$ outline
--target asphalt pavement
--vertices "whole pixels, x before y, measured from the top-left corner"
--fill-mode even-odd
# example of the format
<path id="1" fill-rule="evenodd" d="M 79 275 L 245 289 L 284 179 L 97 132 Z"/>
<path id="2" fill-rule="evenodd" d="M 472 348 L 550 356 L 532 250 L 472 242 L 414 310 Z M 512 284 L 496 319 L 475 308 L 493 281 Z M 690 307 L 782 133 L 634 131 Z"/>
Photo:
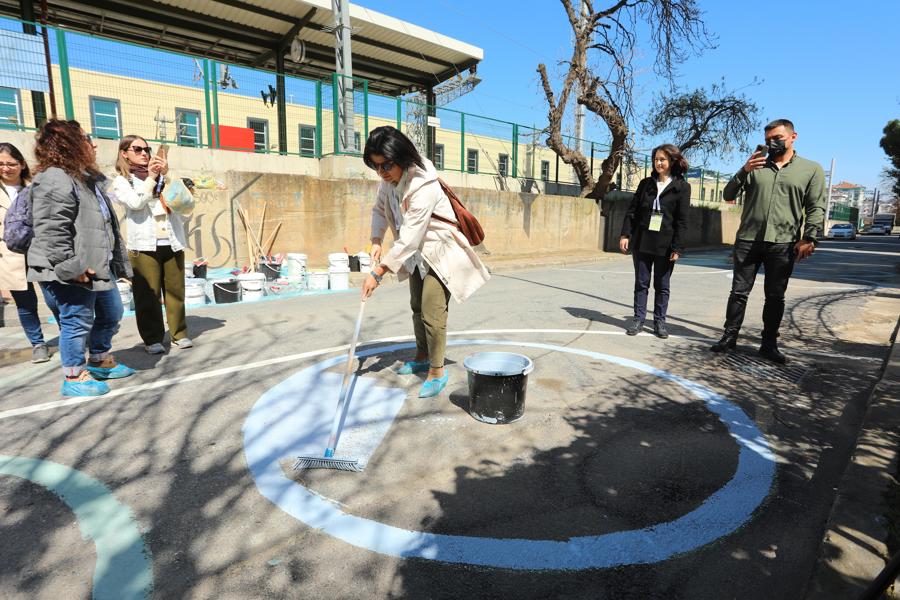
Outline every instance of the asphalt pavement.
<path id="1" fill-rule="evenodd" d="M 131 317 L 114 340 L 117 359 L 139 370 L 134 377 L 112 383 L 113 393 L 94 399 L 62 399 L 57 355 L 47 365 L 16 364 L 0 368 L 0 597 L 9 598 L 155 597 L 160 598 L 389 598 L 802 599 L 821 570 L 841 568 L 819 562 L 835 505 L 877 384 L 883 377 L 900 308 L 900 239 L 863 237 L 855 241 L 823 242 L 812 259 L 798 264 L 789 288 L 781 341 L 788 365 L 770 364 L 756 355 L 761 327 L 762 274 L 754 291 L 737 351 L 720 357 L 707 349 L 719 337 L 731 278 L 727 249 L 691 252 L 674 268 L 668 340 L 623 334 L 631 315 L 633 273 L 629 256 L 601 255 L 584 264 L 498 266 L 491 281 L 462 306 L 451 302 L 447 392 L 435 399 L 417 399 L 420 376 L 398 376 L 391 370 L 410 355 L 411 326 L 406 285 L 383 285 L 367 305 L 357 376 L 338 451 L 362 460 L 364 472 L 291 470 L 296 454 L 324 445 L 340 385 L 342 363 L 359 305 L 358 291 L 191 310 L 187 323 L 197 347 L 152 357 L 144 352 Z M 465 357 L 486 350 L 522 353 L 533 360 L 522 419 L 501 426 L 482 423 L 469 415 Z"/>

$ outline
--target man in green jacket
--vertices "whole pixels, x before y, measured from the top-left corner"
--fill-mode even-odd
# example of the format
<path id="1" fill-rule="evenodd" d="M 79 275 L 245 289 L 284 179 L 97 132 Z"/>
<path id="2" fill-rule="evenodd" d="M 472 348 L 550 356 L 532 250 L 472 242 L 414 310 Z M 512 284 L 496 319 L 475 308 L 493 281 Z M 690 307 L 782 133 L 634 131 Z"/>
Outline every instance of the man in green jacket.
<path id="1" fill-rule="evenodd" d="M 723 352 L 735 347 L 746 309 L 746 304 L 760 266 L 765 268 L 762 344 L 758 352 L 765 358 L 783 364 L 787 360 L 777 347 L 777 338 L 785 306 L 784 297 L 795 260 L 802 260 L 812 255 L 823 227 L 826 201 L 824 171 L 820 165 L 797 155 L 793 147 L 797 135 L 792 122 L 786 119 L 778 119 L 765 126 L 765 138 L 768 157 L 764 151 L 755 151 L 724 188 L 723 196 L 726 201 L 733 201 L 741 190 L 745 195 L 742 217 L 734 246 L 734 259 L 732 288 L 728 302 L 723 337 L 710 348 L 715 352 Z"/>

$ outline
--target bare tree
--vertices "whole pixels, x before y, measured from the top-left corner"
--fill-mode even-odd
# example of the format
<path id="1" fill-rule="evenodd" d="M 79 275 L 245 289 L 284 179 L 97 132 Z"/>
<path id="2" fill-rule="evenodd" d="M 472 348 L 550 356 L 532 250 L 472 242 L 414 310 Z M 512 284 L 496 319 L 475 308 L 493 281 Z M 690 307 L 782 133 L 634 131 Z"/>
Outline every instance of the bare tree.
<path id="1" fill-rule="evenodd" d="M 644 133 L 653 136 L 668 133 L 682 152 L 691 156 L 695 162 L 714 156 L 725 158 L 735 150 L 749 151 L 747 140 L 750 133 L 760 127 L 761 122 L 759 118 L 760 108 L 743 94 L 728 90 L 723 79 L 721 83 L 713 84 L 708 91 L 702 88 L 687 92 L 674 92 L 657 98 L 650 110 L 651 118 L 644 126 Z"/>
<path id="2" fill-rule="evenodd" d="M 561 0 L 574 35 L 571 59 L 560 63 L 567 67 L 560 92 L 554 92 L 544 63 L 539 64 L 537 69 L 548 104 L 549 133 L 547 143 L 563 162 L 572 166 L 578 178 L 583 196 L 599 199 L 609 190 L 614 174 L 626 153 L 630 122 L 633 118 L 633 65 L 640 32 L 645 32 L 656 54 L 653 70 L 671 84 L 677 66 L 691 54 L 712 46 L 713 39 L 706 30 L 696 0 L 619 0 L 602 9 L 596 9 L 594 0 L 582 0 L 583 10 L 580 15 L 571 0 Z M 600 176 L 596 181 L 591 173 L 590 160 L 578 150 L 567 145 L 562 136 L 563 119 L 570 99 L 582 105 L 602 119 L 609 130 L 611 141 L 607 157 L 602 161 Z"/>

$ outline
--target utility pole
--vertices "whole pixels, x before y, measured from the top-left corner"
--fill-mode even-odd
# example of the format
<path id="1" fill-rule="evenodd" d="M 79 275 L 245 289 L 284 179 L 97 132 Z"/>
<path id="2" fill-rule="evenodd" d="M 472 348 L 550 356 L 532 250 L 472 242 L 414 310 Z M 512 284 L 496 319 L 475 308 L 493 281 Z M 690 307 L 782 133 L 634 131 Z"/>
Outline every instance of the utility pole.
<path id="1" fill-rule="evenodd" d="M 332 0 L 332 5 L 334 20 L 336 71 L 338 75 L 337 88 L 335 92 L 338 96 L 338 125 L 339 149 L 343 153 L 354 148 L 354 101 L 352 71 L 351 37 L 350 16 L 350 0 Z"/>
<path id="2" fill-rule="evenodd" d="M 825 214 L 824 225 L 827 229 L 827 223 L 830 217 L 831 208 L 832 200 L 832 191 L 833 177 L 835 166 L 835 159 L 832 157 L 828 180 L 828 188 Z"/>

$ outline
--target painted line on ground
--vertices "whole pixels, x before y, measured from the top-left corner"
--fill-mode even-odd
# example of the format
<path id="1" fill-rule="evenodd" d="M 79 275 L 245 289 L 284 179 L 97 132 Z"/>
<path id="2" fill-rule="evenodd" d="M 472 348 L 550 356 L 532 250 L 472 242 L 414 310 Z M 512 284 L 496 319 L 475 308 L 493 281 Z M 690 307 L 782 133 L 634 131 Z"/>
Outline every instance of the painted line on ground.
<path id="1" fill-rule="evenodd" d="M 334 352 L 346 351 L 350 345 L 342 345 L 319 350 L 311 351 L 206 371 L 176 378 L 159 380 L 149 383 L 114 389 L 103 396 L 87 397 L 74 397 L 12 409 L 0 412 L 0 420 L 117 397 L 150 390 L 223 376 L 267 366 L 297 361 L 315 357 Z M 517 334 L 554 333 L 578 335 L 593 335 L 626 336 L 624 331 L 581 330 L 577 329 L 485 329 L 483 330 L 465 330 L 447 333 L 448 336 L 495 334 Z M 824 353 L 796 349 L 797 354 L 817 355 L 850 360 L 882 362 L 881 358 Z M 412 339 L 412 335 L 380 338 L 360 343 L 360 347 Z M 703 343 L 716 340 L 708 337 L 670 335 L 669 340 L 683 339 Z M 632 338 L 657 338 L 649 333 L 643 332 Z"/>
<path id="2" fill-rule="evenodd" d="M 0 455 L 0 474 L 22 478 L 47 489 L 62 500 L 74 514 L 83 537 L 92 540 L 95 546 L 96 556 L 93 578 L 93 598 L 97 600 L 137 600 L 151 597 L 153 587 L 152 558 L 129 508 L 118 501 L 105 484 L 79 471 L 55 462 L 31 458 Z"/>
<path id="3" fill-rule="evenodd" d="M 844 248 L 820 247 L 816 248 L 816 252 L 850 253 L 887 256 L 900 256 L 900 246 L 898 246 L 898 250 L 893 252 L 874 250 L 869 250 Z"/>
<path id="4" fill-rule="evenodd" d="M 279 463 L 303 453 L 297 446 L 308 423 L 296 414 L 296 407 L 307 398 L 290 392 L 292 380 L 309 392 L 323 371 L 343 359 L 336 356 L 307 368 L 264 393 L 251 410 L 243 426 L 245 457 L 259 492 L 286 513 L 349 544 L 386 555 L 520 570 L 577 570 L 659 562 L 696 549 L 728 535 L 747 523 L 771 490 L 775 472 L 775 458 L 765 436 L 743 410 L 724 397 L 693 381 L 633 360 L 575 348 L 540 343 L 477 339 L 448 340 L 448 345 L 515 346 L 573 354 L 618 365 L 671 381 L 688 391 L 718 417 L 738 446 L 738 465 L 731 479 L 692 511 L 676 519 L 634 530 L 556 540 L 496 538 L 439 534 L 407 530 L 343 512 L 339 504 L 312 491 L 285 476 Z M 370 347 L 356 354 L 360 358 L 415 348 L 414 343 Z M 319 448 L 323 448 L 328 435 L 324 429 Z"/>

